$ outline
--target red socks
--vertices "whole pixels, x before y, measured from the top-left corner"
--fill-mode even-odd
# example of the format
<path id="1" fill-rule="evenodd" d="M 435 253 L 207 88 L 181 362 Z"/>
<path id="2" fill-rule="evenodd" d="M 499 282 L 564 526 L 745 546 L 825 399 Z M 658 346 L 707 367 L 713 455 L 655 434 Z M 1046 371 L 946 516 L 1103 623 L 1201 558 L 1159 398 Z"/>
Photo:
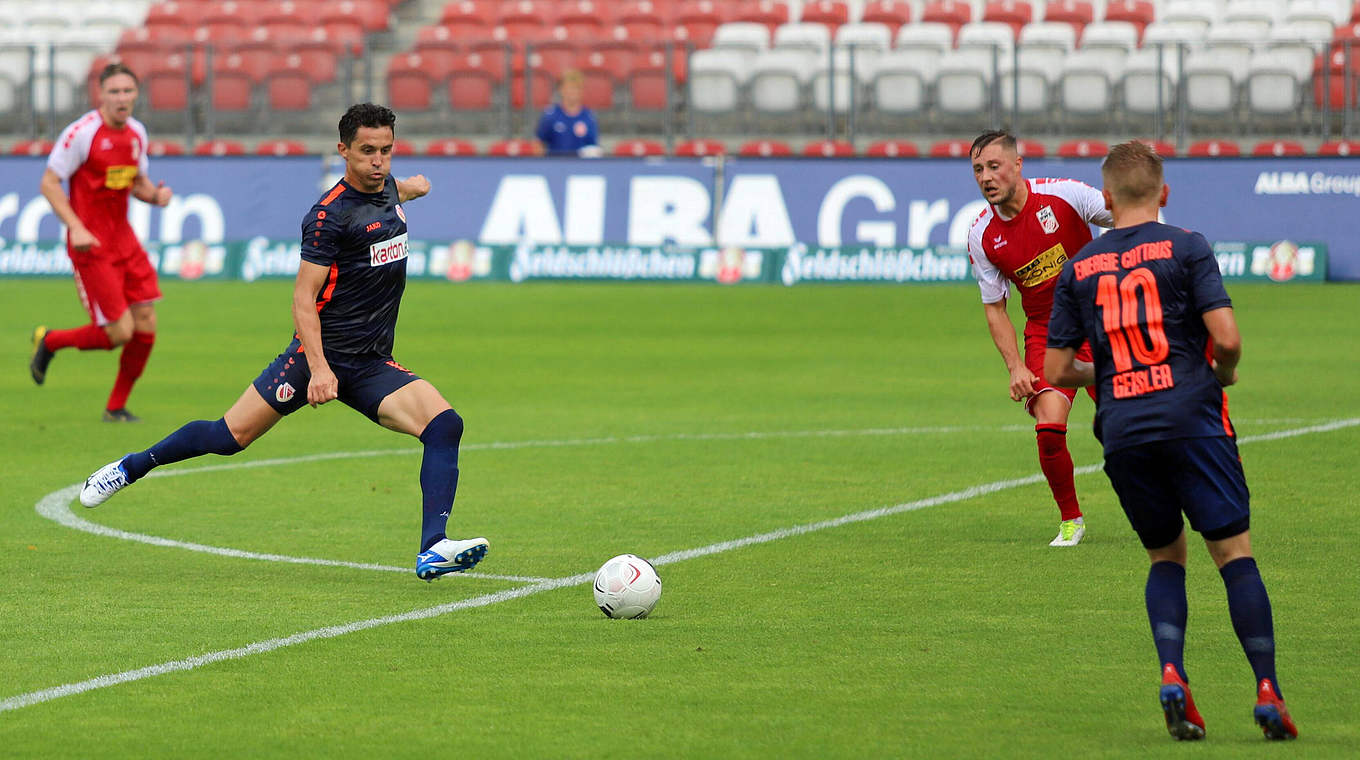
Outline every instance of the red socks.
<path id="1" fill-rule="evenodd" d="M 155 340 L 155 334 L 147 332 L 133 332 L 131 338 L 123 347 L 120 358 L 117 377 L 106 407 L 110 411 L 124 408 L 133 386 L 144 370 Z"/>
<path id="2" fill-rule="evenodd" d="M 82 350 L 109 350 L 113 347 L 104 328 L 94 324 L 89 324 L 81 327 L 62 330 L 52 330 L 47 332 L 44 338 L 44 342 L 47 348 L 52 351 L 73 347 Z"/>
<path id="3" fill-rule="evenodd" d="M 1065 521 L 1082 517 L 1075 491 L 1073 465 L 1066 443 L 1066 424 L 1039 424 L 1035 426 L 1040 465 L 1061 512 L 1061 519 Z"/>

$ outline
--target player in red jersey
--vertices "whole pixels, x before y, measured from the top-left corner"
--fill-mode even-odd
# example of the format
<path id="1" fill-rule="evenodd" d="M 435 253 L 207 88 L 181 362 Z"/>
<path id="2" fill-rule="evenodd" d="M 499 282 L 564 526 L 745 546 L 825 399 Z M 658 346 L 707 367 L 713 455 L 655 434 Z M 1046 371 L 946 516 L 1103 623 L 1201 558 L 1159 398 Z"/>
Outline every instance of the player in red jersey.
<path id="1" fill-rule="evenodd" d="M 110 350 L 123 345 L 117 376 L 103 415 L 104 421 L 139 421 L 126 408 L 126 400 L 145 366 L 154 343 L 156 324 L 154 302 L 161 297 L 156 272 L 127 219 L 129 196 L 164 207 L 173 196 L 170 187 L 153 184 L 147 176 L 147 135 L 144 126 L 130 115 L 138 93 L 138 79 L 127 66 L 113 62 L 100 73 L 100 106 L 65 128 L 49 158 L 39 189 L 68 230 L 67 245 L 79 294 L 92 322 L 84 326 L 52 331 L 41 325 L 34 330 L 30 369 L 34 382 L 43 385 L 49 363 L 56 351 L 67 348 Z M 69 196 L 61 186 L 69 180 Z"/>
<path id="2" fill-rule="evenodd" d="M 1067 421 L 1076 390 L 1052 387 L 1042 377 L 1052 293 L 1063 264 L 1092 239 L 1089 224 L 1112 227 L 1112 218 L 1099 191 L 1083 183 L 1065 179 L 1024 179 L 1014 136 L 1004 131 L 989 131 L 976 138 L 970 152 L 975 181 L 989 205 L 974 222 L 969 231 L 968 251 L 980 289 L 990 335 L 1009 372 L 1009 392 L 1012 400 L 1024 402 L 1026 410 L 1034 417 L 1040 464 L 1061 514 L 1060 529 L 1050 546 L 1076 546 L 1086 531 L 1075 489 L 1072 460 L 1066 444 Z M 1023 357 L 1006 307 L 1011 284 L 1019 291 L 1025 317 Z M 1089 346 L 1078 356 L 1089 361 Z"/>

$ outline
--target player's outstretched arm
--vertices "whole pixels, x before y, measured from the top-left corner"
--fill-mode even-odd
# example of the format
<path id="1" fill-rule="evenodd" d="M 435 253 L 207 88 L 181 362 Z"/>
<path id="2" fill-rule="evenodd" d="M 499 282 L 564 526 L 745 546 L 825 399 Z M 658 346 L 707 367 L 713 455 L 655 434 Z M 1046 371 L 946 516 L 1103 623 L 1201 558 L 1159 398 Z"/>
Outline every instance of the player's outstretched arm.
<path id="1" fill-rule="evenodd" d="M 1204 312 L 1202 317 L 1212 339 L 1213 369 L 1221 385 L 1228 386 L 1236 383 L 1238 379 L 1236 369 L 1241 357 L 1241 339 L 1232 307 L 1222 307 Z"/>
<path id="2" fill-rule="evenodd" d="M 138 174 L 132 188 L 132 194 L 139 200 L 162 207 L 167 206 L 173 195 L 172 190 L 162 182 L 154 185 L 144 174 Z"/>
<path id="3" fill-rule="evenodd" d="M 314 407 L 336 398 L 338 394 L 338 382 L 325 357 L 316 298 L 329 276 L 330 268 L 303 260 L 300 264 L 293 297 L 292 310 L 295 324 L 311 374 L 307 392 L 308 403 Z"/>
<path id="4" fill-rule="evenodd" d="M 406 179 L 397 179 L 396 183 L 400 202 L 404 202 L 422 197 L 429 192 L 431 185 L 424 175 L 418 174 Z"/>
<path id="5" fill-rule="evenodd" d="M 995 346 L 1002 357 L 1010 376 L 1009 391 L 1012 400 L 1019 401 L 1030 397 L 1034 392 L 1035 375 L 1027 368 L 1020 354 L 1014 326 L 1010 319 L 1006 308 L 1007 300 L 1003 299 L 995 303 L 983 303 L 984 311 L 989 331 Z"/>

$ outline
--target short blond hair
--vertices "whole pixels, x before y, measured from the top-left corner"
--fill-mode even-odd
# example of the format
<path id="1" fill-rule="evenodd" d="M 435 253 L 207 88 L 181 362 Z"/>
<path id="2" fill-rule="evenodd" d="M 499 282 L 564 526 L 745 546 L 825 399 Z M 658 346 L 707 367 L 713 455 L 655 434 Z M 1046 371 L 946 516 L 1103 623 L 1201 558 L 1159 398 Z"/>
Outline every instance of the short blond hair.
<path id="1" fill-rule="evenodd" d="M 1123 204 L 1140 204 L 1158 200 L 1164 182 L 1162 159 L 1148 144 L 1136 140 L 1113 146 L 1102 163 L 1102 176 L 1104 187 L 1116 202 Z"/>
<path id="2" fill-rule="evenodd" d="M 562 72 L 559 82 L 559 87 L 568 84 L 574 84 L 580 86 L 584 86 L 584 75 L 580 70 L 573 68 L 569 68 Z"/>

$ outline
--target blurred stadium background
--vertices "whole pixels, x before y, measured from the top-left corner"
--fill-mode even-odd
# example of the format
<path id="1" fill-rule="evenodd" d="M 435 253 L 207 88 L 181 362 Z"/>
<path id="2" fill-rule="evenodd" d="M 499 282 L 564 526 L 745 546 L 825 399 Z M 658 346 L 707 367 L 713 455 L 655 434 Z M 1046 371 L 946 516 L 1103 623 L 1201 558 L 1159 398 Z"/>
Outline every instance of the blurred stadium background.
<path id="1" fill-rule="evenodd" d="M 351 102 L 373 100 L 390 104 L 400 113 L 399 153 L 525 155 L 539 150 L 529 138 L 540 109 L 553 99 L 556 79 L 568 67 L 584 71 L 586 104 L 598 114 L 605 153 L 621 155 L 961 155 L 981 127 L 1007 125 L 1022 133 L 1026 155 L 1099 156 L 1110 142 L 1134 135 L 1153 140 L 1166 155 L 1347 155 L 1360 150 L 1360 3 L 1350 0 L 710 0 L 143 0 L 0 0 L 0 129 L 10 136 L 0 148 L 12 154 L 45 154 L 58 130 L 91 105 L 98 69 L 120 58 L 143 79 L 139 115 L 153 132 L 152 154 L 313 153 L 331 150 L 335 115 Z"/>

